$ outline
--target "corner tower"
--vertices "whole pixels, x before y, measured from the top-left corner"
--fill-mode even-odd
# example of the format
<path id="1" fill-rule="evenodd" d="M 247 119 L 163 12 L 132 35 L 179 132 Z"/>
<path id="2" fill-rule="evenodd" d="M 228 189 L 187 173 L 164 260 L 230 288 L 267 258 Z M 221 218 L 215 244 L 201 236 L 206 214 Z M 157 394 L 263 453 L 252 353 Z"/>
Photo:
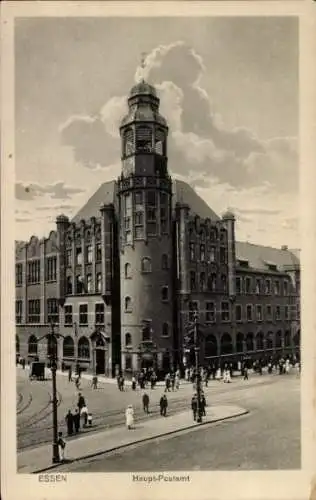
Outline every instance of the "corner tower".
<path id="1" fill-rule="evenodd" d="M 128 113 L 121 122 L 120 131 L 122 150 L 122 172 L 118 182 L 120 233 L 121 303 L 121 327 L 122 369 L 126 372 L 152 366 L 156 368 L 167 367 L 168 363 L 172 364 L 173 327 L 172 274 L 172 235 L 171 210 L 172 184 L 167 167 L 167 145 L 168 127 L 166 121 L 159 113 L 159 101 L 155 88 L 143 80 L 131 89 L 128 99 Z"/>

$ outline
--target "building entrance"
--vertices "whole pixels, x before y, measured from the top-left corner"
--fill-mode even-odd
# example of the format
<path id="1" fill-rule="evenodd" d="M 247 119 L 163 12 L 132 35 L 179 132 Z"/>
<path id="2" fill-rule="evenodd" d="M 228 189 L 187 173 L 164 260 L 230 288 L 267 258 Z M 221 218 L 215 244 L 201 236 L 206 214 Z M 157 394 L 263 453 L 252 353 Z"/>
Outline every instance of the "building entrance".
<path id="1" fill-rule="evenodd" d="M 95 351 L 96 361 L 96 374 L 105 374 L 106 363 L 105 354 L 105 349 L 101 347 L 97 347 Z"/>

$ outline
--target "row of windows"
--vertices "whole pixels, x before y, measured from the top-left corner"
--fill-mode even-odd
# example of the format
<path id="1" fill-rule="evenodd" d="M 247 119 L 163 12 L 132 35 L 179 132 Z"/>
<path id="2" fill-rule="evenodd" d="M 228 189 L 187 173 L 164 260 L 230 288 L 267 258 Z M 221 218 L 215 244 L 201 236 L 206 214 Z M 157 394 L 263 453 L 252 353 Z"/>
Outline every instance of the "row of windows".
<path id="1" fill-rule="evenodd" d="M 282 288 L 282 281 L 276 279 L 276 280 L 257 278 L 256 279 L 249 277 L 241 278 L 243 277 L 236 277 L 236 294 L 240 294 L 244 293 L 249 294 L 254 294 L 252 293 L 260 294 L 271 295 L 272 293 L 277 296 L 283 295 L 285 296 L 289 295 L 290 291 L 290 284 L 288 280 L 283 280 L 283 286 Z"/>
<path id="2" fill-rule="evenodd" d="M 94 287 L 93 284 L 92 274 L 87 274 L 84 280 L 81 275 L 76 275 L 75 279 L 75 283 L 73 285 L 73 280 L 72 276 L 68 276 L 66 282 L 66 294 L 69 295 L 75 294 L 94 293 L 102 293 L 102 273 L 98 272 L 100 273 L 96 273 L 96 277 Z"/>
<path id="3" fill-rule="evenodd" d="M 103 303 L 98 303 L 94 305 L 95 325 L 104 325 L 104 321 L 105 307 Z M 87 304 L 79 304 L 79 325 L 88 325 L 88 316 L 89 318 L 88 306 Z M 65 305 L 65 326 L 73 326 L 73 309 L 72 305 Z"/>
<path id="4" fill-rule="evenodd" d="M 166 133 L 162 130 L 155 130 L 155 134 L 150 127 L 139 126 L 135 130 L 135 134 L 132 128 L 127 129 L 124 134 L 123 149 L 124 147 L 124 155 L 128 156 L 137 152 L 145 152 L 149 153 L 154 152 L 161 155 L 166 155 Z"/>
<path id="5" fill-rule="evenodd" d="M 201 244 L 197 250 L 195 243 L 191 242 L 189 245 L 189 255 L 190 261 L 195 261 L 206 262 L 210 263 L 218 261 L 217 255 L 217 251 L 216 247 L 210 246 L 212 247 L 207 248 L 205 244 Z M 220 263 L 225 264 L 227 261 L 227 247 L 219 247 L 219 259 Z"/>
<path id="6" fill-rule="evenodd" d="M 124 213 L 126 216 L 130 216 L 134 204 L 136 211 L 143 210 L 144 205 L 149 208 L 154 208 L 158 206 L 158 199 L 159 201 L 160 208 L 166 208 L 168 205 L 168 195 L 165 193 L 159 193 L 153 189 L 151 190 L 141 191 L 137 191 L 133 193 L 126 193 L 124 196 Z"/>
<path id="7" fill-rule="evenodd" d="M 85 263 L 90 265 L 93 261 L 93 245 L 87 245 L 85 251 Z M 74 260 L 75 265 L 83 265 L 83 255 L 81 246 L 77 246 L 75 249 L 75 262 Z M 101 262 L 102 258 L 102 247 L 100 242 L 95 245 L 95 262 Z M 66 265 L 70 268 L 73 264 L 73 253 L 72 249 L 66 249 Z"/>
<path id="8" fill-rule="evenodd" d="M 219 238 L 221 242 L 225 242 L 227 238 L 227 231 L 223 228 L 219 230 L 218 228 L 214 227 L 212 227 L 208 233 L 207 231 L 207 239 L 206 236 L 206 231 L 203 229 L 201 229 L 198 234 L 193 228 L 189 228 L 188 234 L 189 236 L 189 240 L 193 240 L 198 237 L 202 242 L 207 240 L 212 241 L 217 241 Z"/>
<path id="9" fill-rule="evenodd" d="M 142 259 L 141 264 L 141 272 L 144 273 L 148 273 L 152 272 L 152 263 L 150 258 L 146 257 Z M 124 267 L 124 276 L 127 280 L 132 278 L 132 267 L 130 263 L 126 263 Z M 164 270 L 168 270 L 169 268 L 169 259 L 167 254 L 163 254 L 161 260 L 161 269 Z"/>
<path id="10" fill-rule="evenodd" d="M 224 293 L 226 293 L 228 289 L 227 276 L 222 274 L 218 283 L 218 276 L 214 273 L 213 273 L 207 277 L 206 272 L 201 272 L 199 275 L 199 280 L 197 283 L 197 273 L 194 271 L 190 271 L 190 287 L 191 291 L 199 290 L 204 291 L 210 291 L 214 292 L 219 290 Z"/>
<path id="11" fill-rule="evenodd" d="M 40 312 L 41 307 L 40 303 L 40 299 L 30 299 L 27 304 L 27 323 L 40 323 Z M 53 298 L 51 299 L 47 299 L 46 316 L 46 322 L 50 323 L 52 322 L 58 324 L 59 322 L 59 314 L 58 303 L 57 299 Z M 18 324 L 22 322 L 23 308 L 23 304 L 22 300 L 16 300 L 16 323 Z"/>
<path id="12" fill-rule="evenodd" d="M 235 304 L 235 318 L 237 322 L 248 321 L 259 321 L 290 320 L 292 314 L 298 321 L 300 318 L 300 310 L 299 306 L 293 306 L 291 311 L 289 305 L 282 306 L 278 305 L 274 306 L 268 305 L 263 306 L 259 304 L 255 306 L 251 304 L 246 305 L 245 307 L 239 304 Z M 225 322 L 230 321 L 231 311 L 229 302 L 222 302 L 220 311 L 216 311 L 216 306 L 214 302 L 206 302 L 205 319 L 206 322 L 215 322 L 219 319 Z M 193 322 L 196 316 L 196 312 L 198 311 L 198 304 L 195 300 L 189 303 L 189 321 Z"/>
<path id="13" fill-rule="evenodd" d="M 133 310 L 132 303 L 132 299 L 130 296 L 126 296 L 124 300 L 124 308 L 125 312 L 131 313 Z M 161 289 L 161 301 L 164 302 L 168 302 L 169 300 L 169 290 L 168 286 L 163 286 Z"/>
<path id="14" fill-rule="evenodd" d="M 37 259 L 27 263 L 27 283 L 29 284 L 40 283 L 40 259 Z M 57 263 L 57 256 L 47 257 L 45 260 L 45 281 L 56 281 Z M 21 264 L 16 264 L 16 285 L 22 285 L 23 281 L 23 264 L 19 263 Z"/>
<path id="15" fill-rule="evenodd" d="M 170 326 L 168 323 L 164 322 L 161 327 L 161 336 L 166 337 L 170 336 Z M 151 334 L 146 327 L 142 329 L 142 341 L 147 341 L 151 339 Z M 126 333 L 125 336 L 125 346 L 127 347 L 131 347 L 133 343 L 132 340 L 132 336 L 130 333 Z"/>

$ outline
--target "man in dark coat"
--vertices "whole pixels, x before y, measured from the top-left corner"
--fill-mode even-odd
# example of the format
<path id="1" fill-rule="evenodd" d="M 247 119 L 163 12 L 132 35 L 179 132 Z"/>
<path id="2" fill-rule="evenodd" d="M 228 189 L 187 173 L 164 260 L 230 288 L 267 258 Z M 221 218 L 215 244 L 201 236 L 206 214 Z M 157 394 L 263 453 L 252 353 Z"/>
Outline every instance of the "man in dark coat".
<path id="1" fill-rule="evenodd" d="M 74 420 L 73 415 L 71 411 L 72 410 L 69 410 L 65 418 L 67 426 L 67 432 L 68 436 L 72 435 L 73 434 Z"/>
<path id="2" fill-rule="evenodd" d="M 143 404 L 143 408 L 145 413 L 149 413 L 149 397 L 147 393 L 144 393 L 143 397 L 142 398 Z"/>
<path id="3" fill-rule="evenodd" d="M 79 414 L 81 410 L 84 406 L 86 406 L 85 400 L 81 393 L 79 393 L 78 396 L 78 401 L 77 405 L 79 410 Z"/>
<path id="4" fill-rule="evenodd" d="M 191 406 L 193 413 L 193 417 L 194 421 L 196 420 L 198 405 L 197 396 L 198 395 L 194 394 L 191 401 Z"/>
<path id="5" fill-rule="evenodd" d="M 75 433 L 78 433 L 80 429 L 80 414 L 78 409 L 76 409 L 75 412 L 74 416 L 73 414 L 73 419 L 75 431 Z"/>
<path id="6" fill-rule="evenodd" d="M 68 381 L 71 382 L 72 380 L 72 367 L 70 366 L 68 370 Z"/>
<path id="7" fill-rule="evenodd" d="M 201 408 L 201 414 L 204 416 L 206 416 L 206 401 L 204 393 L 201 396 L 200 402 Z"/>
<path id="8" fill-rule="evenodd" d="M 166 414 L 168 405 L 168 401 L 166 395 L 164 394 L 160 399 L 160 415 L 166 417 Z"/>

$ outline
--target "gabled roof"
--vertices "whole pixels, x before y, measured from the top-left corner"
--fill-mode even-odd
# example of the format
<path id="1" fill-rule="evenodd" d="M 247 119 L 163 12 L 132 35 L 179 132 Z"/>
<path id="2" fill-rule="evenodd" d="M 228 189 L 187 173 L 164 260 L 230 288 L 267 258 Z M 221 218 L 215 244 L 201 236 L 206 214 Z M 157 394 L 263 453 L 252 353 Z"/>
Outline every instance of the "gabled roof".
<path id="1" fill-rule="evenodd" d="M 250 268 L 266 271 L 268 270 L 270 265 L 275 265 L 278 271 L 282 271 L 290 268 L 299 266 L 300 262 L 297 256 L 293 252 L 286 248 L 279 249 L 275 248 L 258 245 L 246 242 L 236 242 L 236 260 L 248 261 Z"/>
<path id="2" fill-rule="evenodd" d="M 202 218 L 209 218 L 213 220 L 219 220 L 219 217 L 195 191 L 190 185 L 183 181 L 175 179 L 173 182 L 173 198 L 172 202 L 174 207 L 177 202 L 185 203 L 189 205 L 191 215 L 198 215 Z M 104 204 L 115 203 L 116 193 L 116 184 L 114 180 L 102 184 L 99 188 L 73 218 L 72 222 L 78 223 L 82 219 L 87 220 L 93 217 L 100 218 L 100 207 Z"/>

